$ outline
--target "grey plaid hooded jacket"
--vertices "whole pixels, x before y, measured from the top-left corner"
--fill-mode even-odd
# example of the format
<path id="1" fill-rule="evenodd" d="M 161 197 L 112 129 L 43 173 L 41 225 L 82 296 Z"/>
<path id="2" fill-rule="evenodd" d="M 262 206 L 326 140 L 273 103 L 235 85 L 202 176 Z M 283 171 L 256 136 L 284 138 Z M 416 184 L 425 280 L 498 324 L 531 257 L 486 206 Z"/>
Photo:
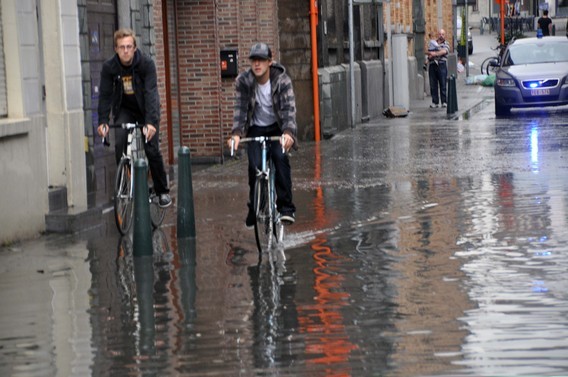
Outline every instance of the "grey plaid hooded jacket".
<path id="1" fill-rule="evenodd" d="M 294 145 L 296 145 L 296 137 L 297 131 L 295 98 L 291 79 L 287 74 L 285 68 L 278 63 L 273 62 L 270 68 L 270 78 L 272 94 L 272 104 L 279 126 L 283 133 L 287 133 L 294 138 Z M 251 68 L 237 76 L 235 83 L 236 92 L 232 133 L 234 135 L 245 136 L 251 121 L 256 104 L 255 94 L 257 82 Z"/>

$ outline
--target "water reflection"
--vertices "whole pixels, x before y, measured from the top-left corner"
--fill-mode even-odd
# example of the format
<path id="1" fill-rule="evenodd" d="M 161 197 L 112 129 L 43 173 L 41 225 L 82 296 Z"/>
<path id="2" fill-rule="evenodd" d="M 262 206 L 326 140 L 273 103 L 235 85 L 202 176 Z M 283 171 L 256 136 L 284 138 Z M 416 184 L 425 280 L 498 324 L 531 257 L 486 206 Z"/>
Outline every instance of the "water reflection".
<path id="1" fill-rule="evenodd" d="M 539 158 L 538 160 L 539 153 L 538 142 L 539 132 L 538 125 L 534 125 L 531 129 L 530 142 L 530 149 L 531 161 L 532 171 L 536 173 L 537 172 L 539 171 Z"/>
<path id="2" fill-rule="evenodd" d="M 151 256 L 134 257 L 131 235 L 124 236 L 119 239 L 114 260 L 115 268 L 111 268 L 112 253 L 93 255 L 91 266 L 101 278 L 93 280 L 92 291 L 94 302 L 92 319 L 99 322 L 93 324 L 96 342 L 101 344 L 96 353 L 96 361 L 93 366 L 93 375 L 127 375 L 132 373 L 148 375 L 158 375 L 169 374 L 172 370 L 172 356 L 181 349 L 187 349 L 186 343 L 189 338 L 185 335 L 195 321 L 196 315 L 195 305 L 196 289 L 195 279 L 196 251 L 195 239 L 177 239 L 178 254 L 173 252 L 171 244 L 164 230 L 158 229 L 152 233 L 153 252 Z"/>
<path id="3" fill-rule="evenodd" d="M 493 206 L 489 200 L 479 207 L 492 215 L 482 217 L 494 219 L 489 226 L 483 228 L 479 222 L 472 222 L 460 244 L 465 249 L 455 254 L 465 261 L 462 268 L 468 277 L 466 284 L 471 299 L 478 304 L 476 308 L 465 312 L 463 320 L 467 325 L 469 334 L 463 347 L 465 360 L 457 363 L 478 374 L 491 375 L 517 374 L 523 372 L 538 375 L 559 375 L 566 371 L 568 362 L 565 356 L 568 352 L 566 318 L 568 311 L 566 288 L 568 280 L 564 272 L 568 266 L 568 254 L 564 252 L 566 243 L 566 199 L 557 200 L 566 196 L 567 188 L 564 182 L 545 175 L 546 179 L 534 180 L 538 175 L 517 172 L 493 175 L 494 191 L 489 185 L 486 191 L 496 193 Z M 538 164 L 538 132 L 533 128 L 531 132 L 531 160 Z M 515 366 L 506 365 L 514 361 Z"/>
<path id="4" fill-rule="evenodd" d="M 320 235 L 311 245 L 315 265 L 313 269 L 314 277 L 313 288 L 315 292 L 314 304 L 299 308 L 300 320 L 300 332 L 306 333 L 306 354 L 308 358 L 308 363 L 321 364 L 325 366 L 326 375 L 351 376 L 350 368 L 345 364 L 349 358 L 352 350 L 357 348 L 349 339 L 345 327 L 345 320 L 341 312 L 341 307 L 349 304 L 349 294 L 342 289 L 344 278 L 341 268 L 334 268 L 333 265 L 341 265 L 341 256 L 334 254 L 332 250 L 327 244 L 327 239 Z"/>
<path id="5" fill-rule="evenodd" d="M 68 375 L 71 369 L 81 375 L 336 376 L 495 375 L 565 375 L 568 370 L 568 290 L 568 187 L 565 157 L 568 133 L 563 120 L 540 119 L 503 124 L 436 124 L 424 119 L 410 125 L 396 118 L 385 124 L 364 125 L 327 143 L 303 146 L 296 163 L 295 196 L 299 217 L 287 235 L 285 255 L 257 254 L 253 233 L 242 228 L 247 191 L 245 170 L 217 168 L 197 176 L 196 205 L 198 239 L 177 239 L 174 225 L 152 233 L 153 257 L 133 259 L 131 238 L 119 238 L 114 226 L 90 236 L 86 244 L 71 237 L 56 245 L 46 241 L 41 252 L 26 250 L 26 258 L 2 251 L 0 367 L 0 375 Z M 40 253 L 43 265 L 36 265 Z"/>
<path id="6" fill-rule="evenodd" d="M 285 264 L 271 252 L 260 258 L 258 263 L 247 268 L 253 299 L 253 308 L 251 318 L 251 324 L 253 328 L 252 344 L 253 348 L 254 366 L 258 368 L 266 368 L 270 369 L 279 366 L 293 364 L 295 356 L 291 351 L 293 347 L 292 336 L 297 326 L 297 319 L 296 306 L 294 302 L 295 292 L 295 278 L 287 272 Z"/>

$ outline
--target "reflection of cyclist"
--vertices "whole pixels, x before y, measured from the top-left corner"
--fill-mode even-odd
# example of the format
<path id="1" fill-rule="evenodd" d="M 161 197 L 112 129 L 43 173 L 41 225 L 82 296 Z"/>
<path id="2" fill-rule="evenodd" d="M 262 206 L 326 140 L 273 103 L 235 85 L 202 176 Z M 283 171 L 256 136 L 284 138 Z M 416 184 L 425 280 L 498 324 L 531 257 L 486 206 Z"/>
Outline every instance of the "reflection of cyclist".
<path id="1" fill-rule="evenodd" d="M 236 80 L 236 97 L 232 132 L 232 136 L 228 141 L 229 147 L 233 139 L 235 151 L 237 149 L 241 136 L 253 137 L 260 136 L 282 136 L 281 142 L 284 149 L 288 151 L 296 142 L 296 134 L 297 130 L 295 98 L 292 83 L 283 66 L 273 61 L 270 48 L 265 43 L 257 43 L 252 46 L 249 56 L 251 63 L 251 68 L 239 75 Z M 289 159 L 277 142 L 271 142 L 270 157 L 275 164 L 276 174 L 275 184 L 277 195 L 277 208 L 281 215 L 281 222 L 290 224 L 295 221 L 295 207 L 292 201 L 292 188 L 291 171 Z M 256 174 L 256 169 L 261 167 L 261 148 L 260 143 L 250 143 L 247 149 L 249 162 L 248 172 L 250 189 L 246 227 L 252 227 L 255 222 L 255 215 L 252 207 Z"/>
<path id="2" fill-rule="evenodd" d="M 166 173 L 162 156 L 159 145 L 159 131 L 160 105 L 158 92 L 156 68 L 153 60 L 140 52 L 137 48 L 135 33 L 130 29 L 120 29 L 114 33 L 115 55 L 104 63 L 101 72 L 98 112 L 99 121 L 98 134 L 105 137 L 108 133 L 108 124 L 111 113 L 115 124 L 130 123 L 146 124 L 145 133 L 146 137 L 145 150 L 154 184 L 154 188 L 159 197 L 159 207 L 167 207 L 171 204 Z M 116 128 L 115 137 L 115 155 L 118 164 L 126 147 L 128 130 Z"/>

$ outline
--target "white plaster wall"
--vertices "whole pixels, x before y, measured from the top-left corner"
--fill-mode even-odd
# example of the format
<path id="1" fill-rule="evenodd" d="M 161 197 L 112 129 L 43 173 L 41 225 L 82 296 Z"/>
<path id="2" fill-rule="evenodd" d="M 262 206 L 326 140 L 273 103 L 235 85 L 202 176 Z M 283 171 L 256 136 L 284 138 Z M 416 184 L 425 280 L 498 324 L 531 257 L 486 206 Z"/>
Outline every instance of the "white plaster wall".
<path id="1" fill-rule="evenodd" d="M 46 107 L 48 134 L 48 149 L 49 162 L 48 169 L 49 185 L 67 187 L 68 205 L 86 209 L 87 203 L 84 121 L 82 106 L 82 96 L 78 12 L 77 3 L 72 0 L 44 0 L 41 4 L 41 13 L 46 95 Z"/>
<path id="2" fill-rule="evenodd" d="M 87 209 L 84 120 L 82 97 L 78 14 L 76 0 L 0 0 L 5 51 L 10 51 L 5 57 L 8 97 L 8 118 L 0 120 L 0 174 L 3 178 L 0 182 L 3 197 L 0 201 L 0 243 L 29 238 L 45 230 L 45 216 L 48 212 L 48 185 L 61 185 L 67 187 L 69 205 Z M 43 92 L 44 84 L 46 96 L 44 101 Z"/>
<path id="3" fill-rule="evenodd" d="M 29 118 L 17 119 L 5 119 L 0 121 L 0 174 L 3 178 L 0 182 L 0 191 L 2 195 L 0 202 L 0 243 L 4 243 L 32 237 L 45 229 L 45 214 L 48 208 L 47 178 L 44 159 L 46 155 L 45 144 L 45 119 L 41 116 L 34 116 Z"/>

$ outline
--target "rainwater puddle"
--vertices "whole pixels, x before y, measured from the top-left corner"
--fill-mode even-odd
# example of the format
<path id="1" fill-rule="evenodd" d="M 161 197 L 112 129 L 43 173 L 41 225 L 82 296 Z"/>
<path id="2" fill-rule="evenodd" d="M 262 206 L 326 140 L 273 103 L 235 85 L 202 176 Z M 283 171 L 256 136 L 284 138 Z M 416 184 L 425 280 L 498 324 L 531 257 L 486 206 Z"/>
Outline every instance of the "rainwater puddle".
<path id="1" fill-rule="evenodd" d="M 568 139 L 562 127 L 534 124 L 498 129 L 484 123 L 473 127 L 451 121 L 446 125 L 372 125 L 362 133 L 342 135 L 321 147 L 306 146 L 295 162 L 295 201 L 298 208 L 297 221 L 288 231 L 283 248 L 274 254 L 257 254 L 253 232 L 244 229 L 247 190 L 243 164 L 201 171 L 194 175 L 197 240 L 176 239 L 176 218 L 172 212 L 163 227 L 153 233 L 153 256 L 134 257 L 132 237 L 119 238 L 109 212 L 107 224 L 81 235 L 51 237 L 0 250 L 0 376 L 154 375 L 159 376 L 329 376 L 568 375 L 568 230 L 565 146 Z"/>

